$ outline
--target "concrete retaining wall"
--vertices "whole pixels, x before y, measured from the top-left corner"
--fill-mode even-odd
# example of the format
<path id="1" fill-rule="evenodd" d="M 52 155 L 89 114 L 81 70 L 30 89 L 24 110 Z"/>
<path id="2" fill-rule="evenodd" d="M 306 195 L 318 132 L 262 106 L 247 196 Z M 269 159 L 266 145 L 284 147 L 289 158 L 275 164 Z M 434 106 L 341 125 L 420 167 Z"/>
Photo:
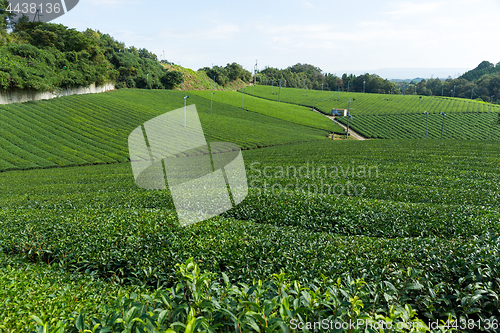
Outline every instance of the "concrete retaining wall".
<path id="1" fill-rule="evenodd" d="M 87 88 L 82 87 L 65 89 L 53 93 L 51 92 L 31 92 L 26 90 L 12 91 L 0 91 L 0 104 L 7 104 L 31 101 L 43 100 L 50 99 L 63 96 L 72 95 L 76 95 L 94 93 L 99 93 L 116 89 L 115 88 L 114 83 L 107 83 L 106 86 L 100 86 L 96 87 L 94 83 Z"/>

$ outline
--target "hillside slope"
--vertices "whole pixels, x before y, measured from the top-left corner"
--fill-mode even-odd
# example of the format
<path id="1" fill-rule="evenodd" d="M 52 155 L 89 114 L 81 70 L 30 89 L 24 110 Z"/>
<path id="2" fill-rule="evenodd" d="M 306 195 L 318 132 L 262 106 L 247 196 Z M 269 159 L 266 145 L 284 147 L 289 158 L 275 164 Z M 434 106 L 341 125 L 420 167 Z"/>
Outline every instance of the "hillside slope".
<path id="1" fill-rule="evenodd" d="M 430 113 L 473 112 L 487 112 L 491 111 L 496 113 L 500 112 L 500 105 L 486 103 L 481 101 L 459 98 L 455 98 L 436 96 L 400 95 L 361 93 L 324 91 L 290 88 L 283 88 L 280 93 L 278 87 L 264 86 L 256 86 L 255 89 L 255 95 L 267 99 L 311 107 L 314 105 L 315 108 L 326 114 L 330 114 L 332 108 L 344 109 L 348 109 L 350 100 L 351 114 L 358 115 L 410 114 L 417 114 L 426 111 Z M 250 96 L 254 92 L 253 88 L 247 88 L 242 91 Z"/>
<path id="2" fill-rule="evenodd" d="M 0 117 L 2 132 L 0 139 L 0 170 L 25 169 L 47 167 L 125 162 L 129 160 L 128 145 L 128 137 L 132 130 L 146 121 L 159 115 L 182 107 L 186 92 L 162 90 L 147 90 L 124 89 L 106 93 L 63 97 L 54 100 L 33 102 L 0 106 Z M 324 130 L 310 127 L 252 112 L 247 112 L 231 105 L 220 102 L 213 102 L 214 113 L 210 115 L 210 100 L 192 94 L 187 103 L 196 105 L 207 140 L 233 142 L 244 148 L 252 148 L 273 145 L 324 139 L 328 133 Z"/>
<path id="3" fill-rule="evenodd" d="M 285 120 L 297 124 L 328 131 L 332 131 L 332 121 L 320 114 L 313 112 L 309 108 L 297 105 L 276 102 L 256 97 L 254 98 L 245 94 L 231 91 L 215 93 L 212 97 L 213 101 L 225 103 L 239 108 L 243 105 L 244 110 L 255 112 L 274 118 Z M 198 91 L 193 93 L 209 100 L 212 93 L 209 91 Z M 335 133 L 346 133 L 340 126 L 335 125 Z"/>
<path id="4" fill-rule="evenodd" d="M 208 77 L 206 73 L 202 70 L 197 71 L 177 65 L 173 65 L 161 64 L 170 71 L 176 71 L 182 73 L 184 79 L 184 83 L 178 84 L 173 88 L 177 90 L 237 90 L 248 86 L 249 85 L 241 80 L 237 80 L 232 82 L 225 86 L 221 86 L 216 82 Z"/>

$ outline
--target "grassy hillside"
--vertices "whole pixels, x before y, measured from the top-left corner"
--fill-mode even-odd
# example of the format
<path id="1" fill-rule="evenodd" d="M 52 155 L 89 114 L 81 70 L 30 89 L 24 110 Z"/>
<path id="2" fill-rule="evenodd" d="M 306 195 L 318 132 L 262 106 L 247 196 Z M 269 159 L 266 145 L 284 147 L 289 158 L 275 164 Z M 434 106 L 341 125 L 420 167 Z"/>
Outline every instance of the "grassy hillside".
<path id="1" fill-rule="evenodd" d="M 113 92 L 99 94 L 63 97 L 55 100 L 0 106 L 0 117 L 3 129 L 0 141 L 0 170 L 121 162 L 128 161 L 128 136 L 132 130 L 146 121 L 156 116 L 183 106 L 185 92 L 175 91 L 120 90 Z M 189 104 L 195 104 L 197 108 L 207 140 L 233 142 L 245 148 L 314 140 L 326 138 L 327 131 L 304 126 L 256 113 L 250 113 L 224 103 L 215 102 L 213 107 L 216 112 L 210 115 L 210 101 L 193 94 L 188 100 Z"/>
<path id="2" fill-rule="evenodd" d="M 274 118 L 285 120 L 294 123 L 328 131 L 332 131 L 332 121 L 320 114 L 312 111 L 306 107 L 281 103 L 251 96 L 237 92 L 218 92 L 212 96 L 212 101 L 219 102 L 241 108 L 243 104 L 243 109 L 258 113 Z M 211 91 L 192 92 L 209 100 L 211 96 Z M 345 133 L 345 130 L 338 125 L 335 125 L 335 133 Z"/>
<path id="3" fill-rule="evenodd" d="M 249 85 L 248 84 L 240 80 L 235 81 L 225 86 L 222 86 L 210 79 L 205 72 L 201 70 L 197 71 L 177 65 L 170 65 L 162 64 L 164 68 L 182 73 L 184 79 L 184 83 L 176 85 L 174 89 L 179 90 L 215 90 L 219 91 L 224 90 L 235 90 L 243 88 Z"/>
<path id="4" fill-rule="evenodd" d="M 500 112 L 500 105 L 492 105 L 479 101 L 457 98 L 429 96 L 405 95 L 375 94 L 352 93 L 297 89 L 293 88 L 283 88 L 279 95 L 279 88 L 268 86 L 255 86 L 255 95 L 268 99 L 277 101 L 279 99 L 283 102 L 312 107 L 314 97 L 314 107 L 322 112 L 330 114 L 332 108 L 347 109 L 349 105 L 349 98 L 351 101 L 351 113 L 355 115 L 377 115 L 394 114 L 419 113 L 419 104 L 420 106 L 420 114 L 426 111 L 430 113 L 438 113 L 443 112 L 447 113 L 458 112 L 489 112 L 491 107 L 492 112 L 496 113 Z M 253 94 L 253 88 L 247 87 L 244 92 L 251 95 Z"/>

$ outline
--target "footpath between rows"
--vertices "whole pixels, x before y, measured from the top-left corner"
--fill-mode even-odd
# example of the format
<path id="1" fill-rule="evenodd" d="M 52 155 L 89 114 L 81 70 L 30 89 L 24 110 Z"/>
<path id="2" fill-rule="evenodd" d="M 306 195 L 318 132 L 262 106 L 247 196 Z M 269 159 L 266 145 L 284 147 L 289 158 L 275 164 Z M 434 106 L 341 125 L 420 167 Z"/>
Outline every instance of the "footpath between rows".
<path id="1" fill-rule="evenodd" d="M 337 121 L 334 116 L 325 115 L 325 114 L 315 109 L 313 109 L 314 111 L 319 113 L 327 117 L 332 120 L 343 128 L 347 130 L 347 126 Z M 371 140 L 367 138 L 362 136 L 351 129 L 349 129 L 349 135 L 350 135 L 356 139 L 359 140 Z"/>

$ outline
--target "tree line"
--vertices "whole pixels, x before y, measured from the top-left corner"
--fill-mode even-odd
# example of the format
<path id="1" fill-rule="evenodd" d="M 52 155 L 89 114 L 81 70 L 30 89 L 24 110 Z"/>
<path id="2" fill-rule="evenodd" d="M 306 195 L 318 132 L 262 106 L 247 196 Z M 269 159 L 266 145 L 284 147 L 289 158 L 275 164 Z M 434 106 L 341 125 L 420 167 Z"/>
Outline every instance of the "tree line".
<path id="1" fill-rule="evenodd" d="M 405 82 L 392 82 L 375 74 L 354 75 L 345 73 L 340 77 L 330 73 L 325 73 L 318 67 L 308 64 L 299 64 L 282 69 L 268 67 L 257 73 L 256 80 L 257 84 L 270 85 L 308 89 L 334 91 L 343 91 L 388 94 L 413 94 L 429 96 L 443 96 L 465 98 L 497 103 L 500 99 L 500 62 L 496 66 L 488 61 L 484 61 L 474 69 L 455 79 L 449 77 L 444 80 L 439 78 L 423 79 L 419 81 Z"/>
<path id="2" fill-rule="evenodd" d="M 224 67 L 220 66 L 206 67 L 199 69 L 200 71 L 204 71 L 210 79 L 214 80 L 217 83 L 222 86 L 226 85 L 231 82 L 235 81 L 240 80 L 246 83 L 250 82 L 252 78 L 252 74 L 247 70 L 246 70 L 239 64 L 233 62 L 232 64 L 228 64 Z"/>
<path id="3" fill-rule="evenodd" d="M 365 74 L 357 76 L 344 74 L 340 77 L 330 73 L 325 73 L 318 67 L 308 64 L 298 63 L 285 69 L 280 69 L 268 67 L 258 73 L 256 78 L 257 84 L 274 85 L 278 86 L 317 90 L 362 92 L 373 93 L 390 93 L 392 88 L 394 93 L 400 93 L 395 85 L 388 80 L 382 78 L 375 74 Z"/>
<path id="4" fill-rule="evenodd" d="M 442 96 L 464 98 L 496 103 L 500 101 L 499 91 L 500 87 L 500 62 L 495 65 L 487 61 L 483 61 L 475 68 L 467 72 L 455 79 L 448 77 L 445 81 L 438 78 L 426 80 L 424 79 L 419 82 L 403 83 L 399 83 L 401 90 L 408 94 L 414 94 L 430 96 Z"/>

